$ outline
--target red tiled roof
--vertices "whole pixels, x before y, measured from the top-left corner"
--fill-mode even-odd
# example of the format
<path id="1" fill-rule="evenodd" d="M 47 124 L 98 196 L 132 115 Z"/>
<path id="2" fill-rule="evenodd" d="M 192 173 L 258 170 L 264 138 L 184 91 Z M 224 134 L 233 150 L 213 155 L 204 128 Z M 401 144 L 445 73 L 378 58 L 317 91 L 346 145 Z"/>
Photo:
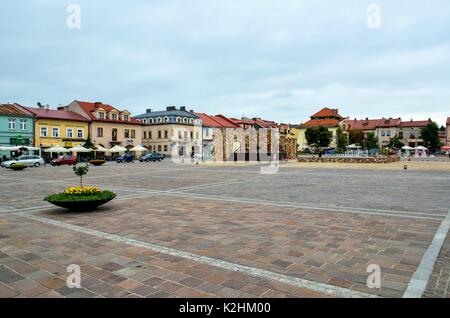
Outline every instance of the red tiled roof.
<path id="1" fill-rule="evenodd" d="M 278 126 L 278 124 L 273 121 L 264 120 L 259 118 L 253 118 L 253 121 L 258 125 L 263 128 L 277 128 Z"/>
<path id="2" fill-rule="evenodd" d="M 141 122 L 136 119 L 131 117 L 131 114 L 129 121 L 118 120 L 106 119 L 107 118 L 103 119 L 98 118 L 92 113 L 96 111 L 96 110 L 100 108 L 106 110 L 104 111 L 109 112 L 113 110 L 118 111 L 116 112 L 121 113 L 121 111 L 114 107 L 110 105 L 101 103 L 96 103 L 80 101 L 76 100 L 75 102 L 77 102 L 84 111 L 90 116 L 93 121 L 110 122 L 120 123 L 135 124 L 142 124 Z"/>
<path id="3" fill-rule="evenodd" d="M 310 120 L 302 125 L 302 127 L 306 127 L 306 128 L 322 126 L 325 127 L 335 127 L 339 126 L 340 121 L 336 119 L 322 119 L 318 120 Z"/>
<path id="4" fill-rule="evenodd" d="M 21 106 L 30 112 L 35 116 L 39 118 L 50 119 L 68 120 L 75 121 L 80 121 L 89 122 L 90 120 L 74 112 L 62 110 L 56 110 L 41 108 L 35 108 Z"/>
<path id="5" fill-rule="evenodd" d="M 386 119 L 388 118 L 382 118 L 377 125 L 377 127 L 384 128 L 394 127 L 398 127 L 400 125 L 401 121 L 401 119 L 399 118 L 391 119 L 393 118 Z"/>
<path id="6" fill-rule="evenodd" d="M 0 104 L 0 115 L 4 115 L 17 116 L 30 117 L 34 115 L 22 107 L 18 104 Z"/>
<path id="7" fill-rule="evenodd" d="M 338 110 L 336 109 L 331 109 L 327 107 L 325 107 L 318 112 L 311 116 L 311 118 L 331 117 L 335 117 L 340 119 L 344 118 L 342 116 L 338 114 Z"/>
<path id="8" fill-rule="evenodd" d="M 211 116 L 204 113 L 198 113 L 194 112 L 193 114 L 194 114 L 199 117 L 202 121 L 204 126 L 210 127 L 231 128 L 239 128 L 239 126 L 235 124 L 232 120 L 222 115 Z"/>
<path id="9" fill-rule="evenodd" d="M 255 121 L 248 119 L 243 119 L 229 118 L 236 124 L 241 124 L 254 125 L 256 124 Z"/>
<path id="10" fill-rule="evenodd" d="M 368 119 L 364 120 L 350 119 L 345 119 L 343 124 L 347 126 L 347 130 L 376 130 L 377 126 L 381 119 Z"/>
<path id="11" fill-rule="evenodd" d="M 424 127 L 431 123 L 431 120 L 418 121 L 414 121 L 410 120 L 412 121 L 402 121 L 399 126 L 402 127 Z"/>

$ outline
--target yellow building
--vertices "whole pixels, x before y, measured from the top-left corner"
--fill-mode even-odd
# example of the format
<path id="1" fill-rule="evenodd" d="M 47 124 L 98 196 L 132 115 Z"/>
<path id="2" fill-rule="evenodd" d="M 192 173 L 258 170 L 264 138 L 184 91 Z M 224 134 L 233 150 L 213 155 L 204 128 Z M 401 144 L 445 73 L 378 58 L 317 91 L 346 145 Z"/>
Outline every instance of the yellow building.
<path id="1" fill-rule="evenodd" d="M 83 144 L 87 142 L 89 131 L 89 120 L 73 112 L 61 110 L 52 110 L 47 107 L 34 108 L 26 107 L 25 108 L 34 115 L 35 120 L 34 129 L 34 142 L 35 146 L 40 148 L 41 153 L 46 149 L 55 146 L 59 146 L 68 148 Z"/>

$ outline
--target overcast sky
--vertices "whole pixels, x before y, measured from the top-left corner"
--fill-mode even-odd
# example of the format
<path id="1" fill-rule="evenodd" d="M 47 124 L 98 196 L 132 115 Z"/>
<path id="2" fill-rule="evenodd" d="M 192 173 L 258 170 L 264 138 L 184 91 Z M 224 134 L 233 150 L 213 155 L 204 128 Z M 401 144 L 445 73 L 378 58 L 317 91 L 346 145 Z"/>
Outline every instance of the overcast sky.
<path id="1" fill-rule="evenodd" d="M 53 106 L 67 104 L 73 100 L 102 101 L 129 110 L 136 115 L 148 108 L 159 110 L 169 105 L 184 105 L 197 111 L 230 116 L 257 116 L 281 122 L 299 123 L 306 121 L 311 114 L 323 107 L 339 108 L 341 115 L 353 118 L 400 116 L 405 119 L 426 119 L 430 117 L 442 124 L 450 113 L 450 0 L 444 0 L 205 0 L 134 0 L 124 1 L 2 0 L 0 26 L 0 102 L 17 102 L 32 106 L 38 101 Z M 81 29 L 72 29 L 67 26 L 67 5 L 77 3 L 81 9 Z M 371 29 L 367 27 L 368 6 L 375 2 L 381 10 L 381 29 Z"/>

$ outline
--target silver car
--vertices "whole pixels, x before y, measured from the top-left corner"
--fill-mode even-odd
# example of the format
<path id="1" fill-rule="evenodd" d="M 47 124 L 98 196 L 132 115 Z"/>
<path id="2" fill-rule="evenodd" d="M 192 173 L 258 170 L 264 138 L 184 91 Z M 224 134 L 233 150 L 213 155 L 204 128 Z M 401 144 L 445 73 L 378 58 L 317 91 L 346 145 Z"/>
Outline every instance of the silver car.
<path id="1" fill-rule="evenodd" d="M 18 158 L 18 160 L 11 160 L 0 163 L 2 167 L 10 167 L 12 163 L 13 164 L 18 163 L 23 164 L 27 166 L 34 167 L 38 167 L 42 165 L 44 165 L 44 161 L 40 156 L 30 155 L 23 155 Z"/>

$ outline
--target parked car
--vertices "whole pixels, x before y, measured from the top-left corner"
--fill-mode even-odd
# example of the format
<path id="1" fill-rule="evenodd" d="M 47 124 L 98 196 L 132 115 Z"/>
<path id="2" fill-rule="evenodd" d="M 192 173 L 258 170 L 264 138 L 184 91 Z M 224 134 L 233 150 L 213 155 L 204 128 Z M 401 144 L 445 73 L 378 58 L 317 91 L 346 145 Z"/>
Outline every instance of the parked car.
<path id="1" fill-rule="evenodd" d="M 117 163 L 126 163 L 133 162 L 134 160 L 134 158 L 132 154 L 130 153 L 125 153 L 118 157 L 116 160 Z"/>
<path id="2" fill-rule="evenodd" d="M 9 167 L 13 164 L 19 163 L 28 166 L 38 167 L 42 165 L 44 165 L 44 161 L 40 156 L 30 155 L 22 155 L 24 156 L 20 156 L 17 160 L 11 160 L 2 162 L 1 165 L 3 167 Z"/>
<path id="3" fill-rule="evenodd" d="M 139 159 L 139 161 L 144 162 L 144 161 L 148 162 L 153 161 L 151 162 L 161 161 L 165 159 L 165 155 L 158 153 L 150 153 L 143 156 Z"/>
<path id="4" fill-rule="evenodd" d="M 65 155 L 51 161 L 50 163 L 52 166 L 71 165 L 76 165 L 78 161 L 76 156 L 71 155 Z"/>

